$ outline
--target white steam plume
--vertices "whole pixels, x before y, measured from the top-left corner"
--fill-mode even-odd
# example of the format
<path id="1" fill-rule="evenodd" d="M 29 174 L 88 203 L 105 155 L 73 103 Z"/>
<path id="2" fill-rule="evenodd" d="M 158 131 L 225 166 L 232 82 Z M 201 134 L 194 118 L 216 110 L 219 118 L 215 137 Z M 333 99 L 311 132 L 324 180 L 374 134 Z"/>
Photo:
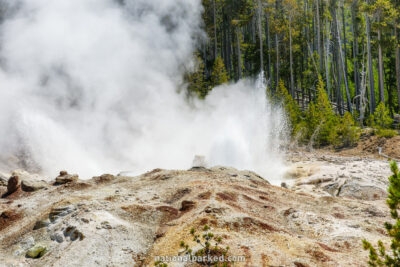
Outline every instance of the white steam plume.
<path id="1" fill-rule="evenodd" d="M 205 155 L 211 165 L 225 165 L 255 170 L 272 180 L 281 173 L 282 161 L 278 149 L 280 142 L 279 133 L 284 124 L 283 116 L 280 109 L 273 109 L 265 102 L 264 89 L 250 81 L 242 81 L 234 85 L 224 86 L 214 89 L 206 101 L 196 101 L 195 108 L 188 106 L 182 94 L 177 93 L 177 89 L 182 82 L 182 66 L 187 65 L 195 48 L 195 36 L 201 34 L 201 0 L 21 0 L 13 2 L 2 0 L 3 21 L 1 25 L 0 60 L 0 160 L 4 168 L 23 167 L 36 170 L 52 177 L 61 169 L 79 173 L 81 177 L 87 178 L 106 172 L 118 172 L 122 170 L 144 171 L 154 168 L 189 168 L 195 154 Z"/>

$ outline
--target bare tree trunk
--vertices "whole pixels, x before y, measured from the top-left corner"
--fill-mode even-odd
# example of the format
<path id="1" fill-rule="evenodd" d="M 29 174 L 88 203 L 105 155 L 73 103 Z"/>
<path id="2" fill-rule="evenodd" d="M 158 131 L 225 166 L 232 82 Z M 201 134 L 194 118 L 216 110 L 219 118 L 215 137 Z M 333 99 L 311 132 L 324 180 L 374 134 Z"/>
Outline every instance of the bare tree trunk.
<path id="1" fill-rule="evenodd" d="M 276 54 L 276 81 L 275 86 L 277 89 L 279 82 L 279 44 L 278 35 L 276 32 L 275 37 Z"/>
<path id="2" fill-rule="evenodd" d="M 350 95 L 347 78 L 347 75 L 344 62 L 344 57 L 342 49 L 340 36 L 339 23 L 336 23 L 337 29 L 338 46 L 340 55 L 340 59 L 339 61 L 341 64 L 342 69 L 343 73 L 343 77 L 345 86 L 346 96 L 348 110 L 351 114 L 352 112 L 352 108 Z M 336 13 L 335 19 L 337 18 L 337 14 Z"/>
<path id="3" fill-rule="evenodd" d="M 216 7 L 215 0 L 213 0 L 213 16 L 214 32 L 214 59 L 217 58 L 218 54 L 217 51 L 217 34 L 216 17 Z"/>
<path id="4" fill-rule="evenodd" d="M 238 79 L 241 79 L 242 77 L 242 67 L 241 56 L 240 41 L 240 37 L 239 26 L 237 26 L 236 29 L 237 48 L 238 64 Z"/>
<path id="5" fill-rule="evenodd" d="M 374 79 L 371 50 L 371 45 L 370 26 L 370 22 L 368 17 L 366 13 L 365 16 L 366 24 L 367 44 L 368 66 L 369 87 L 370 95 L 370 111 L 372 115 L 375 111 L 376 106 L 375 99 Z"/>
<path id="6" fill-rule="evenodd" d="M 228 73 L 231 78 L 235 75 L 233 75 L 232 60 L 232 49 L 231 43 L 232 45 L 231 36 L 231 22 L 230 24 L 231 19 L 228 15 L 226 24 L 227 26 L 227 62 L 228 64 L 227 69 Z"/>
<path id="7" fill-rule="evenodd" d="M 326 59 L 325 60 L 325 72 L 327 91 L 329 99 L 331 99 L 330 90 L 330 73 L 329 68 L 330 62 L 329 57 L 330 59 L 330 38 L 328 17 L 326 15 L 325 20 L 325 25 L 326 29 L 325 46 L 326 51 L 325 52 Z M 328 0 L 326 2 L 326 8 L 328 11 Z"/>
<path id="8" fill-rule="evenodd" d="M 289 45 L 290 63 L 290 73 L 291 89 L 291 93 L 293 100 L 295 96 L 294 93 L 294 83 L 293 66 L 293 61 L 292 44 L 292 28 L 291 30 L 292 24 L 292 18 L 289 14 Z"/>
<path id="9" fill-rule="evenodd" d="M 317 48 L 320 60 L 319 64 L 320 64 L 319 68 L 321 72 L 323 68 L 323 51 L 321 39 L 321 31 L 320 22 L 319 5 L 319 0 L 316 0 L 316 14 L 317 38 Z"/>
<path id="10" fill-rule="evenodd" d="M 336 4 L 336 0 L 333 0 L 331 4 L 331 13 L 333 17 L 332 35 L 334 48 L 333 52 L 334 65 L 337 76 L 336 85 L 336 99 L 337 103 L 338 111 L 340 115 L 343 115 L 342 104 L 342 78 L 340 69 L 341 69 L 340 55 L 339 54 L 341 50 L 341 45 L 339 41 L 340 39 L 340 33 L 338 29 L 337 10 Z"/>
<path id="11" fill-rule="evenodd" d="M 358 0 L 354 0 L 352 6 L 351 10 L 352 16 L 352 24 L 353 44 L 353 51 L 354 71 L 354 75 L 355 95 L 358 96 L 360 93 L 360 84 L 359 73 L 359 69 L 358 56 L 357 58 L 358 52 L 358 38 L 356 12 L 355 8 L 356 8 Z M 356 101 L 356 109 L 359 113 L 360 111 L 360 103 L 361 99 L 357 97 Z"/>
<path id="12" fill-rule="evenodd" d="M 379 101 L 383 103 L 385 103 L 384 85 L 383 68 L 383 57 L 382 53 L 381 36 L 381 30 L 382 29 L 378 28 L 378 63 L 379 87 Z"/>
<path id="13" fill-rule="evenodd" d="M 395 35 L 396 53 L 396 81 L 398 100 L 398 107 L 400 110 L 400 49 L 398 43 L 397 25 L 395 25 L 394 29 L 395 29 L 394 33 Z"/>
<path id="14" fill-rule="evenodd" d="M 263 54 L 263 47 L 262 30 L 262 7 L 261 0 L 258 0 L 258 27 L 259 37 L 260 55 L 260 71 L 262 72 L 264 71 Z"/>
<path id="15" fill-rule="evenodd" d="M 271 43 L 270 39 L 269 24 L 269 19 L 268 14 L 266 15 L 265 28 L 266 40 L 268 52 L 268 62 L 267 71 L 268 79 L 271 79 L 271 75 L 272 71 L 271 68 Z"/>
<path id="16" fill-rule="evenodd" d="M 346 29 L 345 11 L 344 5 L 344 1 L 342 7 L 342 11 L 343 35 L 343 44 L 344 58 L 345 74 L 347 78 L 348 69 L 347 56 L 347 46 Z"/>

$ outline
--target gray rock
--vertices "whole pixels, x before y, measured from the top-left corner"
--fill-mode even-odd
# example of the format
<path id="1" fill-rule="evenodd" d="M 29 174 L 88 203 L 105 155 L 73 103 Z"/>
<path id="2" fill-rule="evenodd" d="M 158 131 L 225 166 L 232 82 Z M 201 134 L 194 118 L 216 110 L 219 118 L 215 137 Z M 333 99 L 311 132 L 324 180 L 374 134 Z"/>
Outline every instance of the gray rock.
<path id="1" fill-rule="evenodd" d="M 33 178 L 23 178 L 23 179 L 21 182 L 21 189 L 24 191 L 29 192 L 33 192 L 48 187 L 48 185 L 45 181 L 32 179 Z"/>
<path id="2" fill-rule="evenodd" d="M 49 224 L 50 226 L 50 221 L 48 220 L 40 220 L 36 222 L 33 229 L 34 230 L 40 229 L 48 226 Z"/>
<path id="3" fill-rule="evenodd" d="M 65 237 L 69 237 L 71 241 L 80 240 L 82 240 L 86 237 L 74 226 L 68 226 L 64 231 L 64 235 Z"/>
<path id="4" fill-rule="evenodd" d="M 351 182 L 350 183 L 344 184 L 341 188 L 339 194 L 340 197 L 348 197 L 363 200 L 375 200 L 382 199 L 387 197 L 387 192 L 381 188 L 378 187 L 373 185 L 364 185 Z"/>
<path id="5" fill-rule="evenodd" d="M 54 223 L 58 218 L 63 217 L 71 213 L 75 210 L 75 207 L 73 205 L 69 205 L 69 206 L 54 208 L 53 208 L 49 214 L 49 218 L 52 223 Z"/>
<path id="6" fill-rule="evenodd" d="M 101 227 L 104 229 L 112 229 L 112 226 L 108 223 L 110 222 L 104 221 L 101 223 Z"/>
<path id="7" fill-rule="evenodd" d="M 339 180 L 325 184 L 322 187 L 323 190 L 327 192 L 331 195 L 334 196 L 338 196 L 340 192 L 342 187 L 346 182 L 348 180 L 344 179 L 339 179 Z"/>
<path id="8" fill-rule="evenodd" d="M 64 237 L 60 234 L 59 233 L 55 233 L 51 235 L 50 238 L 50 239 L 59 243 L 62 243 L 64 241 Z"/>
<path id="9" fill-rule="evenodd" d="M 77 181 L 78 181 L 79 177 L 77 174 L 69 174 L 65 171 L 61 171 L 59 176 L 55 178 L 57 179 L 56 180 L 55 184 L 58 185 L 60 185 L 69 183 L 73 183 Z"/>

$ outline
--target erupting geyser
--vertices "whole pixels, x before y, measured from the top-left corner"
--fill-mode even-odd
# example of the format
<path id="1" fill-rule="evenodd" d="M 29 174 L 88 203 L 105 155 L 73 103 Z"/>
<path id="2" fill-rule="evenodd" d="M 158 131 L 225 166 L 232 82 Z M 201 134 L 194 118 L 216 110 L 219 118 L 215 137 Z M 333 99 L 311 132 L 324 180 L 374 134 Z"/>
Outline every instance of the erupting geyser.
<path id="1" fill-rule="evenodd" d="M 201 36 L 201 15 L 202 9 L 200 0 L 59 0 L 55 1 L 39 0 L 5 1 L 1 1 L 4 18 L 1 24 L 0 63 L 0 158 L 2 168 L 8 170 L 19 166 L 54 176 L 61 168 L 88 177 L 106 172 L 118 172 L 122 170 L 145 171 L 154 168 L 189 168 L 195 155 L 204 155 L 209 165 L 225 165 L 253 170 L 272 180 L 278 177 L 283 170 L 279 148 L 284 118 L 281 110 L 268 104 L 262 79 L 257 83 L 249 80 L 215 88 L 205 101 L 195 101 L 194 105 L 188 106 L 183 95 L 176 91 L 182 83 L 182 66 L 189 65 L 195 46 L 195 36 Z"/>

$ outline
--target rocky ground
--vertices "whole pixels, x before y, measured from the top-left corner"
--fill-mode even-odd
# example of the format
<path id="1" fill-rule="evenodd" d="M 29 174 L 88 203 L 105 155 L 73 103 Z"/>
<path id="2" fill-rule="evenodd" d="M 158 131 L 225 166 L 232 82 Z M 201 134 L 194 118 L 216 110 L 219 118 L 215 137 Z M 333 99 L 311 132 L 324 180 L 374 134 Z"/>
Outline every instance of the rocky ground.
<path id="1" fill-rule="evenodd" d="M 365 238 L 374 243 L 381 238 L 387 245 L 388 239 L 383 229 L 383 223 L 390 220 L 389 212 L 385 204 L 387 181 L 389 170 L 387 159 L 372 156 L 329 153 L 325 151 L 303 152 L 296 151 L 288 154 L 289 168 L 282 187 L 273 186 L 265 179 L 250 171 L 241 171 L 227 167 L 195 168 L 185 171 L 157 169 L 136 177 L 105 175 L 87 180 L 80 180 L 77 176 L 63 172 L 51 182 L 40 181 L 40 177 L 21 171 L 13 173 L 11 178 L 0 175 L 0 192 L 3 196 L 0 200 L 0 266 L 154 266 L 154 256 L 177 256 L 182 250 L 180 242 L 185 241 L 196 251 L 201 247 L 192 241 L 191 228 L 200 229 L 207 223 L 215 235 L 222 237 L 221 247 L 230 246 L 228 254 L 234 256 L 245 256 L 246 262 L 237 262 L 234 266 L 365 266 L 369 255 L 362 248 L 361 240 Z M 181 263 L 169 263 L 169 266 L 201 266 Z"/>

